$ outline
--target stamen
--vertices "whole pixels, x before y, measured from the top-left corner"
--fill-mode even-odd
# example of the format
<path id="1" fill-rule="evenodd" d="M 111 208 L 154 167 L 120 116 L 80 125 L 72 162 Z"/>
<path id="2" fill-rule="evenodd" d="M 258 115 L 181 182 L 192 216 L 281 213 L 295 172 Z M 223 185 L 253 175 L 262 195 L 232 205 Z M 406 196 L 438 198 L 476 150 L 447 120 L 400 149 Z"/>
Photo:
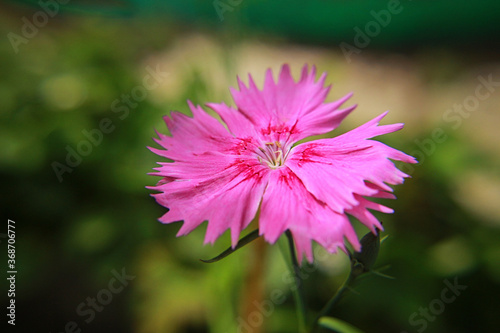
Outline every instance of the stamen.
<path id="1" fill-rule="evenodd" d="M 259 147 L 257 152 L 256 150 L 258 160 L 261 164 L 266 165 L 273 169 L 277 168 L 283 165 L 285 161 L 288 151 L 284 151 L 284 148 L 281 142 L 277 141 L 273 142 L 264 142 L 264 148 Z"/>

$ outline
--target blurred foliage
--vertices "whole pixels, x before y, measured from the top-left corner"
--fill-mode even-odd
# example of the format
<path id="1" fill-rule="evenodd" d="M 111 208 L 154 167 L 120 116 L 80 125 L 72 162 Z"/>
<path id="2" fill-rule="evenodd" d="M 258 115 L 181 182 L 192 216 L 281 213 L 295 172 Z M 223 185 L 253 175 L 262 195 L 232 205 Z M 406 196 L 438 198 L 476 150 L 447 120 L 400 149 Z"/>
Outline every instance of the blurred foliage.
<path id="1" fill-rule="evenodd" d="M 280 293 L 263 319 L 266 332 L 294 332 L 296 321 L 285 265 L 276 246 L 266 246 L 266 260 L 255 257 L 257 244 L 251 244 L 220 262 L 208 265 L 197 261 L 215 256 L 230 244 L 226 234 L 212 247 L 203 245 L 204 229 L 199 228 L 187 237 L 174 238 L 179 225 L 162 225 L 156 221 L 166 210 L 154 202 L 145 186 L 154 184 L 156 179 L 147 175 L 159 159 L 145 148 L 153 144 L 154 129 L 165 132 L 161 117 L 174 109 L 186 112 L 188 98 L 196 103 L 228 101 L 227 88 L 220 92 L 216 81 L 226 75 L 234 86 L 234 45 L 245 41 L 234 40 L 227 31 L 215 36 L 221 40 L 221 48 L 209 53 L 202 49 L 197 59 L 186 59 L 187 66 L 166 69 L 177 78 L 165 92 L 148 91 L 148 96 L 130 109 L 126 117 L 113 110 L 113 102 L 130 93 L 143 83 L 147 66 L 155 67 L 155 59 L 162 59 L 164 50 L 174 51 L 190 26 L 154 16 L 142 20 L 124 15 L 118 20 L 83 15 L 56 18 L 16 54 L 9 43 L 0 44 L 1 73 L 0 82 L 0 171 L 2 216 L 17 221 L 17 296 L 19 325 L 38 331 L 63 331 L 67 322 L 74 320 L 83 331 L 102 332 L 235 332 L 252 323 L 242 324 L 243 291 L 251 267 L 263 265 L 265 273 L 264 301 Z M 498 324 L 500 282 L 500 233 L 497 220 L 486 223 L 455 200 L 453 184 L 471 170 L 486 174 L 498 171 L 493 158 L 455 133 L 447 132 L 449 138 L 432 157 L 412 170 L 412 178 L 396 190 L 399 199 L 388 204 L 397 211 L 394 215 L 380 216 L 390 237 L 382 246 L 376 267 L 391 266 L 384 272 L 397 278 L 391 281 L 371 274 L 356 285 L 356 292 L 348 295 L 336 310 L 335 316 L 367 332 L 415 332 L 419 326 L 411 326 L 410 316 L 441 296 L 445 278 L 452 282 L 455 277 L 468 288 L 434 320 L 428 322 L 427 332 L 495 332 Z M 318 249 L 318 264 L 304 266 L 306 293 L 312 319 L 343 280 L 348 271 L 348 260 L 344 254 L 326 255 Z M 108 287 L 114 271 L 121 272 L 123 268 L 134 279 L 88 323 L 77 311 L 79 305 Z M 53 168 L 53 162 L 67 163 L 68 149 L 76 149 L 87 139 L 83 132 L 96 129 L 104 118 L 109 118 L 113 126 L 70 173 L 64 173 L 60 182 Z M 18 30 L 25 8 L 7 7 L 0 24 L 2 35 Z M 397 133 L 382 140 L 409 153 L 418 149 L 413 138 Z M 212 57 L 223 70 L 215 79 L 203 59 L 212 64 Z M 251 5 L 241 5 L 242 15 L 257 15 Z M 420 139 L 428 138 L 431 129 L 423 129 Z"/>
<path id="2" fill-rule="evenodd" d="M 500 3 L 493 0 L 483 0 L 480 5 L 469 1 L 435 0 L 431 1 L 393 0 L 359 0 L 355 1 L 337 0 L 316 0 L 304 1 L 276 0 L 272 1 L 254 0 L 216 0 L 212 1 L 194 0 L 116 0 L 100 2 L 91 0 L 71 0 L 61 7 L 61 11 L 71 13 L 97 14 L 115 17 L 130 17 L 138 14 L 147 15 L 167 15 L 171 19 L 186 25 L 212 29 L 214 25 L 223 22 L 239 32 L 245 32 L 250 28 L 259 32 L 277 34 L 296 41 L 314 44 L 333 45 L 354 37 L 353 27 L 357 26 L 363 29 L 366 23 L 374 20 L 376 16 L 387 23 L 383 25 L 384 33 L 373 40 L 370 46 L 399 49 L 415 48 L 422 45 L 452 45 L 456 47 L 484 47 L 484 42 L 488 45 L 487 49 L 500 46 L 499 39 L 490 39 L 488 35 L 500 33 L 497 14 L 500 10 Z M 37 6 L 38 0 L 17 0 L 18 2 Z M 393 12 L 387 18 L 379 12 L 389 9 Z"/>

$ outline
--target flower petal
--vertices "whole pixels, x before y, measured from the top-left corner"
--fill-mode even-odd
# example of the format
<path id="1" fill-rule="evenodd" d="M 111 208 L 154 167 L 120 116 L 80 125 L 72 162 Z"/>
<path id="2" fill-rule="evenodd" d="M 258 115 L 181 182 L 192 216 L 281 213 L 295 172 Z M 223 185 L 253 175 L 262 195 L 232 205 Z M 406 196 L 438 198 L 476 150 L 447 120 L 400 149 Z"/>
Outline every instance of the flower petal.
<path id="1" fill-rule="evenodd" d="M 365 208 L 375 209 L 384 212 L 391 212 L 388 208 L 366 200 L 362 196 L 375 197 L 391 197 L 386 191 L 393 192 L 387 184 L 393 185 L 402 183 L 404 178 L 408 176 L 396 168 L 394 164 L 390 159 L 412 163 L 416 162 L 412 157 L 378 142 L 366 139 L 374 136 L 395 131 L 401 128 L 401 124 L 381 126 L 376 126 L 385 113 L 371 121 L 343 135 L 334 138 L 318 140 L 301 144 L 293 148 L 285 164 L 300 178 L 307 190 L 319 200 L 325 203 L 336 212 L 340 214 L 347 212 L 357 217 L 373 231 L 375 227 L 381 229 L 381 224 Z"/>
<path id="2" fill-rule="evenodd" d="M 226 229 L 231 228 L 231 236 L 233 247 L 238 241 L 241 230 L 249 224 L 255 215 L 261 200 L 266 183 L 268 168 L 264 168 L 250 153 L 254 144 L 251 140 L 243 140 L 235 138 L 214 118 L 209 115 L 200 107 L 188 102 L 194 117 L 189 117 L 180 113 L 172 113 L 171 117 L 164 117 L 172 136 L 160 135 L 155 141 L 167 150 L 149 148 L 154 152 L 161 156 L 175 160 L 172 162 L 161 163 L 154 174 L 163 177 L 156 186 L 148 187 L 161 192 L 153 195 L 160 204 L 170 209 L 159 221 L 165 223 L 185 220 L 178 235 L 186 235 L 206 220 L 208 220 L 205 242 L 213 243 Z"/>
<path id="3" fill-rule="evenodd" d="M 270 243 L 274 243 L 285 230 L 289 229 L 294 237 L 299 260 L 305 255 L 308 261 L 312 262 L 313 258 L 311 241 L 316 241 L 331 252 L 336 252 L 337 248 L 345 250 L 344 239 L 345 236 L 357 251 L 361 248 L 355 232 L 345 214 L 339 214 L 331 210 L 325 203 L 318 200 L 306 189 L 299 178 L 288 167 L 282 167 L 271 173 L 269 177 L 269 182 L 262 201 L 259 225 L 260 234 Z"/>
<path id="4" fill-rule="evenodd" d="M 216 104 L 218 103 L 208 103 L 207 106 L 214 110 L 222 119 L 227 125 L 229 130 L 234 136 L 241 137 L 258 137 L 259 135 L 253 123 L 242 113 L 232 107 L 228 106 L 224 103 Z"/>
<path id="5" fill-rule="evenodd" d="M 250 75 L 248 88 L 238 77 L 238 84 L 239 90 L 231 88 L 232 93 L 237 109 L 231 108 L 224 104 L 208 104 L 214 111 L 218 113 L 227 124 L 230 131 L 236 136 L 242 137 L 253 136 L 260 133 L 264 140 L 270 140 L 268 136 L 276 132 L 285 133 L 295 142 L 307 136 L 326 133 L 336 128 L 345 117 L 353 110 L 355 106 L 339 111 L 340 106 L 352 95 L 350 94 L 334 102 L 325 104 L 324 101 L 331 87 L 324 87 L 326 74 L 322 75 L 318 81 L 314 83 L 316 72 L 314 66 L 309 73 L 307 65 L 303 67 L 301 78 L 296 83 L 291 75 L 289 66 L 285 64 L 282 68 L 277 83 L 274 81 L 271 70 L 267 70 L 263 90 L 259 90 Z M 272 140 L 278 140 L 274 136 Z"/>
<path id="6" fill-rule="evenodd" d="M 209 162 L 210 158 L 206 158 L 198 162 L 204 167 L 184 169 L 185 179 L 178 179 L 174 181 L 163 183 L 150 188 L 161 192 L 153 195 L 158 203 L 170 209 L 159 221 L 166 223 L 184 220 L 184 224 L 178 232 L 178 236 L 188 234 L 206 220 L 208 221 L 205 243 L 212 243 L 225 231 L 230 227 L 233 248 L 237 243 L 241 232 L 253 219 L 259 206 L 267 181 L 268 170 L 255 163 L 254 167 L 237 160 L 228 165 L 228 157 L 222 161 L 218 155 L 218 160 Z M 168 174 L 170 168 L 178 163 L 167 163 L 160 169 L 160 173 Z M 209 171 L 205 170 L 207 164 Z"/>
<path id="7" fill-rule="evenodd" d="M 198 154 L 202 154 L 206 152 L 223 152 L 228 150 L 231 145 L 233 137 L 220 122 L 208 114 L 199 106 L 195 106 L 188 100 L 189 106 L 193 114 L 193 118 L 178 112 L 172 112 L 170 117 L 164 116 L 165 122 L 172 136 L 168 136 L 158 133 L 159 139 L 154 139 L 159 145 L 166 149 L 166 151 L 153 148 L 148 149 L 161 156 L 175 160 L 190 160 L 195 159 Z"/>

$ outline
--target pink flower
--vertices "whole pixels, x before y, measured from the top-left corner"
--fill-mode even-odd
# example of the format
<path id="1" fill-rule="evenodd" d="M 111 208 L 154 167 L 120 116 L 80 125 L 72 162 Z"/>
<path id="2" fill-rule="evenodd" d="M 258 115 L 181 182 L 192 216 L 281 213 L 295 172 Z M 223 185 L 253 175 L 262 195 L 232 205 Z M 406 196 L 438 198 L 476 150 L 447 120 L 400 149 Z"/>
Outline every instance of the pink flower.
<path id="1" fill-rule="evenodd" d="M 315 82 L 315 67 L 310 71 L 304 66 L 300 80 L 294 82 L 288 65 L 283 65 L 276 84 L 270 70 L 267 71 L 263 89 L 259 91 L 249 74 L 249 87 L 238 79 L 239 90 L 230 88 L 237 108 L 221 104 L 206 104 L 222 118 L 227 127 L 201 109 L 188 101 L 193 117 L 177 112 L 163 118 L 172 136 L 160 135 L 155 141 L 166 150 L 150 148 L 153 152 L 175 162 L 162 162 L 154 175 L 163 177 L 157 185 L 150 188 L 159 192 L 153 195 L 159 204 L 170 209 L 159 220 L 164 223 L 185 221 L 176 236 L 186 235 L 208 219 L 205 243 L 213 243 L 225 230 L 230 229 L 233 248 L 237 244 L 241 232 L 255 218 L 260 206 L 259 233 L 270 243 L 274 243 L 287 228 L 293 234 L 299 259 L 304 255 L 312 263 L 312 240 L 316 241 L 329 251 L 335 253 L 338 247 L 345 251 L 344 236 L 356 251 L 360 251 L 360 243 L 347 215 L 352 215 L 374 232 L 383 227 L 368 209 L 392 214 L 392 210 L 367 198 L 395 198 L 389 185 L 401 184 L 407 175 L 396 168 L 391 160 L 416 163 L 414 158 L 370 138 L 400 130 L 404 124 L 377 125 L 387 112 L 359 127 L 340 136 L 293 145 L 303 138 L 333 131 L 357 105 L 341 109 L 341 105 L 350 98 L 352 93 L 332 103 L 323 103 L 331 87 L 324 87 L 325 73 Z"/>

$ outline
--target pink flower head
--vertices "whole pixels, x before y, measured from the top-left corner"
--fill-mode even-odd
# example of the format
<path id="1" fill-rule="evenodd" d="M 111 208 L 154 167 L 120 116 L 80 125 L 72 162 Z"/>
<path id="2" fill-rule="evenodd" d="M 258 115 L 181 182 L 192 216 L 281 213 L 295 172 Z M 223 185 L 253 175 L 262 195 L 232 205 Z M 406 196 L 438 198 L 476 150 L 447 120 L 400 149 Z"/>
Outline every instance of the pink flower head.
<path id="1" fill-rule="evenodd" d="M 338 127 L 341 122 L 355 107 L 339 108 L 352 94 L 330 103 L 323 103 L 331 87 L 324 87 L 325 73 L 315 82 L 316 69 L 304 66 L 300 80 L 295 83 L 288 65 L 283 65 L 277 83 L 273 78 L 271 70 L 267 71 L 263 89 L 259 91 L 250 75 L 248 87 L 238 78 L 239 90 L 230 88 L 237 108 L 224 104 L 206 104 L 223 119 L 228 128 L 200 108 L 187 101 L 194 117 L 175 112 L 163 118 L 172 136 L 161 135 L 155 140 L 164 150 L 150 148 L 154 153 L 174 161 L 161 163 L 154 175 L 163 177 L 157 185 L 150 188 L 159 192 L 153 195 L 159 204 L 170 210 L 159 219 L 164 223 L 185 221 L 176 236 L 187 235 L 206 220 L 208 223 L 204 243 L 212 243 L 229 228 L 233 247 L 237 244 L 242 230 L 250 224 L 260 207 L 259 232 L 269 243 L 274 243 L 284 231 L 290 230 L 295 242 L 298 257 L 313 261 L 312 240 L 316 241 L 331 253 L 340 248 L 345 251 L 344 236 L 356 251 L 360 251 L 360 243 L 347 215 L 353 215 L 374 233 L 383 227 L 368 209 L 392 214 L 392 210 L 367 198 L 395 198 L 389 185 L 401 184 L 407 175 L 396 168 L 391 160 L 416 163 L 414 158 L 377 141 L 368 140 L 376 136 L 400 130 L 404 124 L 377 125 L 387 112 L 351 131 L 333 138 L 322 139 L 294 145 L 298 141 L 308 136 L 327 133 Z"/>

